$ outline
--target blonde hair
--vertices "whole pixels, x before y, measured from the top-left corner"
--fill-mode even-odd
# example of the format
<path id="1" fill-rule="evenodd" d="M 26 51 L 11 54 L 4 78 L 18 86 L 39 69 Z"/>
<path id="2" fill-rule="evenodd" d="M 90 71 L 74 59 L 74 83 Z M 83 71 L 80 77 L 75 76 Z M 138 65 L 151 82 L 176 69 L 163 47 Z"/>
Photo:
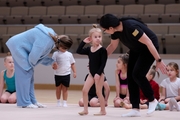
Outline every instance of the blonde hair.
<path id="1" fill-rule="evenodd" d="M 72 46 L 73 42 L 73 41 L 69 36 L 65 35 L 57 35 L 55 36 L 50 33 L 48 34 L 51 36 L 55 43 L 56 48 L 59 49 L 59 47 L 62 47 L 64 49 L 68 49 Z"/>
<path id="2" fill-rule="evenodd" d="M 87 35 L 91 36 L 94 32 L 98 32 L 102 34 L 102 30 L 99 28 L 98 28 L 96 24 L 93 24 L 92 27 L 94 27 L 89 30 L 89 34 Z"/>
<path id="3" fill-rule="evenodd" d="M 7 52 L 6 57 L 4 59 L 4 63 L 6 61 L 7 57 L 12 57 L 12 56 L 10 52 Z"/>

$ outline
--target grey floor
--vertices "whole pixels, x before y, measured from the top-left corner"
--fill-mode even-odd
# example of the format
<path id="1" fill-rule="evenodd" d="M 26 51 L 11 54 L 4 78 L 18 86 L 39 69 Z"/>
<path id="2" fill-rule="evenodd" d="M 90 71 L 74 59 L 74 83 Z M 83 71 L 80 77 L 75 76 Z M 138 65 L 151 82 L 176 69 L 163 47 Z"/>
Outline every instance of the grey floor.
<path id="1" fill-rule="evenodd" d="M 180 112 L 174 111 L 171 112 L 167 110 L 168 111 L 155 111 L 152 116 L 146 116 L 146 111 L 148 110 L 141 110 L 141 117 L 121 117 L 121 113 L 122 114 L 126 113 L 131 110 L 127 110 L 122 108 L 115 108 L 112 106 L 112 102 L 115 95 L 115 92 L 111 92 L 108 103 L 108 107 L 106 107 L 107 115 L 105 116 L 95 116 L 92 114 L 99 112 L 100 108 L 89 108 L 89 114 L 85 116 L 79 116 L 78 113 L 79 112 L 83 110 L 83 108 L 78 106 L 78 100 L 80 99 L 81 95 L 81 91 L 69 91 L 68 103 L 68 107 L 64 108 L 65 107 L 56 107 L 56 103 L 55 92 L 54 90 L 36 90 L 36 96 L 38 101 L 42 103 L 47 105 L 47 108 L 30 109 L 24 108 L 19 108 L 14 104 L 0 104 L 0 119 L 3 120 L 13 120 L 11 119 L 20 120 L 73 120 L 71 119 L 78 120 L 101 120 L 99 119 L 108 120 L 117 120 L 121 119 L 128 120 L 145 120 L 143 119 L 150 120 L 179 120 L 180 118 Z"/>

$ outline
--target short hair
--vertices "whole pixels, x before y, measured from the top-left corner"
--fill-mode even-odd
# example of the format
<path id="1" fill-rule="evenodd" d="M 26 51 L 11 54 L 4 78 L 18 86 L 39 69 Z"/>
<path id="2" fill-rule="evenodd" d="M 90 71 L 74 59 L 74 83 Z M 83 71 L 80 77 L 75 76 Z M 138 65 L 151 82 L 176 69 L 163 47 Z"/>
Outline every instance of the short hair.
<path id="1" fill-rule="evenodd" d="M 119 26 L 120 22 L 120 20 L 118 19 L 119 18 L 112 14 L 106 14 L 104 15 L 100 18 L 100 25 L 102 28 L 109 29 L 109 27 L 114 27 L 112 28 Z"/>
<path id="2" fill-rule="evenodd" d="M 145 23 L 140 20 L 136 19 L 132 17 L 125 17 L 119 18 L 112 14 L 107 14 L 103 15 L 100 19 L 100 25 L 102 28 L 109 29 L 109 27 L 113 27 L 114 28 L 120 25 L 120 21 L 129 20 L 134 20 L 139 22 L 145 25 L 146 27 L 147 25 Z"/>

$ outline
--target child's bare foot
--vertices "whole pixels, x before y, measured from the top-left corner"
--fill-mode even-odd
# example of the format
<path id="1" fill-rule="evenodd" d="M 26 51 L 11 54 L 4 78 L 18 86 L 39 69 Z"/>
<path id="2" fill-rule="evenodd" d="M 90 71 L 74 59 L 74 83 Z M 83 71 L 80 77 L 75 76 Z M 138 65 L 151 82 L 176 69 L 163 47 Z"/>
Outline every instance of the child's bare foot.
<path id="1" fill-rule="evenodd" d="M 78 113 L 78 114 L 82 116 L 85 115 L 89 114 L 88 113 L 88 112 L 83 111 Z"/>
<path id="2" fill-rule="evenodd" d="M 123 107 L 124 106 L 124 102 L 121 101 L 120 103 L 120 107 Z"/>
<path id="3" fill-rule="evenodd" d="M 122 102 L 123 106 L 122 104 L 122 107 L 127 109 L 131 109 L 130 105 L 126 103 Z"/>
<path id="4" fill-rule="evenodd" d="M 101 116 L 106 115 L 106 112 L 101 112 L 94 114 L 94 116 Z"/>

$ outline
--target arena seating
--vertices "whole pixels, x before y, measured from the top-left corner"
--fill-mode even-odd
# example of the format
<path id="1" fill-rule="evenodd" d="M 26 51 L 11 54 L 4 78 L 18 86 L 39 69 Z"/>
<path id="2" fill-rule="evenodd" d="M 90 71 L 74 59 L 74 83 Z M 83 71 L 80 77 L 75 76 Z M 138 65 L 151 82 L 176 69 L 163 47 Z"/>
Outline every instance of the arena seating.
<path id="1" fill-rule="evenodd" d="M 89 29 L 90 29 L 93 23 L 98 24 L 99 20 L 102 15 L 107 13 L 111 13 L 119 17 L 129 16 L 134 17 L 146 23 L 150 29 L 156 33 L 159 41 L 160 49 L 160 54 L 179 54 L 180 52 L 179 42 L 180 34 L 180 7 L 179 0 L 0 0 L 0 44 L 1 42 L 0 49 L 2 53 L 8 51 L 7 47 L 5 46 L 5 42 L 12 36 L 18 33 L 22 32 L 31 28 L 35 25 L 41 23 L 53 28 L 58 34 L 67 34 L 74 40 L 74 44 L 70 51 L 75 52 L 80 41 L 86 37 Z M 128 50 L 125 46 L 120 43 L 119 47 L 114 53 L 119 53 L 125 52 Z M 103 45 L 106 46 L 109 44 L 109 35 L 104 34 L 104 40 Z"/>

